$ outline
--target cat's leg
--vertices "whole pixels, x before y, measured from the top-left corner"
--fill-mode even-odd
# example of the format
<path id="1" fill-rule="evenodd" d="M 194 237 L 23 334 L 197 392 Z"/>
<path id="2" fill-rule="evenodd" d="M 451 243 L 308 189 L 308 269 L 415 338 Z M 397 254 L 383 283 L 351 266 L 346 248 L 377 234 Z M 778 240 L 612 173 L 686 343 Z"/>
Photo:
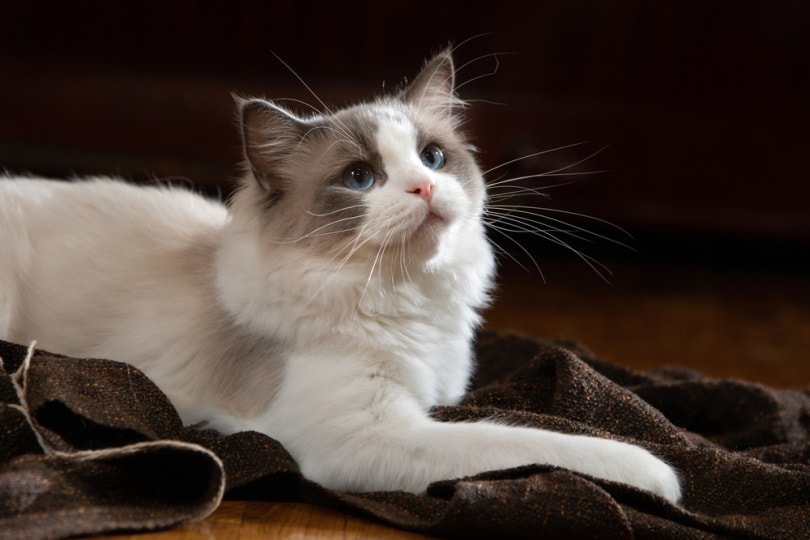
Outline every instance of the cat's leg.
<path id="1" fill-rule="evenodd" d="M 485 423 L 440 423 L 427 420 L 400 426 L 387 433 L 376 433 L 367 439 L 359 436 L 342 451 L 335 451 L 339 462 L 306 463 L 304 474 L 339 489 L 362 490 L 399 489 L 416 492 L 422 491 L 433 481 L 460 477 L 490 470 L 509 468 L 533 463 L 554 465 L 599 478 L 623 483 L 654 492 L 675 503 L 681 497 L 678 476 L 673 469 L 644 449 L 616 441 Z"/>
<path id="2" fill-rule="evenodd" d="M 422 492 L 431 482 L 467 476 L 486 471 L 532 464 L 549 464 L 603 479 L 620 482 L 651 491 L 673 502 L 680 498 L 680 486 L 676 471 L 643 448 L 620 442 L 590 437 L 569 435 L 536 429 L 500 425 L 493 422 L 446 423 L 433 421 L 406 396 L 377 394 L 371 407 L 350 411 L 333 402 L 330 413 L 322 411 L 324 421 L 309 424 L 308 413 L 312 403 L 300 406 L 297 426 L 279 431 L 281 440 L 298 462 L 305 476 L 331 488 L 350 491 L 399 490 Z"/>

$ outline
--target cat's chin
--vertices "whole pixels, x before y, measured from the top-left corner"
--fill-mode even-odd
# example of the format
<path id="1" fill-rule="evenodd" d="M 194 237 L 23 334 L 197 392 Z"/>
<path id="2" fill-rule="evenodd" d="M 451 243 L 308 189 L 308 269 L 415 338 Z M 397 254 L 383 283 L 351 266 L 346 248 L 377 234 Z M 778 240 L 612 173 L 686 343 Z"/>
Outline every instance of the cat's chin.
<path id="1" fill-rule="evenodd" d="M 435 211 L 431 210 L 425 217 L 422 222 L 417 228 L 414 234 L 420 234 L 435 235 L 440 234 L 449 227 L 450 223 L 448 218 Z"/>
<path id="2" fill-rule="evenodd" d="M 451 233 L 457 220 L 438 211 L 430 210 L 410 234 L 405 242 L 411 260 L 422 264 L 427 268 L 435 266 L 435 261 L 443 259 L 443 254 L 447 249 L 447 245 L 450 240 Z"/>

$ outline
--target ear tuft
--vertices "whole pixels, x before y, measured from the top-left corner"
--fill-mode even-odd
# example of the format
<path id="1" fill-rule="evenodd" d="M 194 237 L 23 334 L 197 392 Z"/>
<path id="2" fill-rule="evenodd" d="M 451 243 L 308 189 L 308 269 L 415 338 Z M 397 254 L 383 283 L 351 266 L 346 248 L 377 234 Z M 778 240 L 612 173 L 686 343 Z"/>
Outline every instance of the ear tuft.
<path id="1" fill-rule="evenodd" d="M 280 170 L 284 160 L 296 146 L 303 136 L 303 122 L 287 110 L 271 102 L 255 98 L 245 99 L 237 98 L 239 111 L 244 155 L 256 180 L 264 190 L 274 195 L 280 195 L 286 189 L 285 180 Z"/>
<path id="2" fill-rule="evenodd" d="M 450 49 L 448 48 L 439 53 L 426 63 L 422 70 L 406 88 L 403 95 L 404 101 L 419 109 L 427 110 L 432 113 L 441 115 L 445 117 L 451 117 L 455 107 L 462 103 L 455 97 L 455 70 Z"/>

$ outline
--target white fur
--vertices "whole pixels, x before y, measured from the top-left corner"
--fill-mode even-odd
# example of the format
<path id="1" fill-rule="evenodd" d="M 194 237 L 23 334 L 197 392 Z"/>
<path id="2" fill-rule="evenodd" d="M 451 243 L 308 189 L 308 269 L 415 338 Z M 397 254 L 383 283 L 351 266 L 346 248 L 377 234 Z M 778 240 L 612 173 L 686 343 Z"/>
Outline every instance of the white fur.
<path id="1" fill-rule="evenodd" d="M 417 155 L 400 150 L 416 145 L 416 129 L 393 113 L 375 135 L 389 177 L 385 186 L 368 194 L 370 221 L 377 212 L 391 212 L 399 225 L 382 236 L 400 235 L 413 243 L 409 257 L 390 255 L 372 241 L 368 257 L 357 260 L 310 252 L 298 242 L 271 242 L 250 207 L 261 187 L 249 178 L 230 208 L 181 190 L 133 186 L 105 178 L 72 183 L 20 178 L 0 178 L 0 337 L 23 343 L 36 339 L 42 348 L 78 357 L 104 357 L 129 362 L 146 372 L 172 400 L 186 423 L 204 422 L 226 433 L 252 428 L 278 439 L 294 456 L 306 477 L 335 489 L 422 491 L 433 481 L 532 463 L 545 463 L 645 488 L 676 502 L 680 494 L 677 476 L 669 466 L 639 447 L 613 441 L 500 425 L 493 422 L 439 423 L 426 414 L 432 405 L 457 403 L 465 391 L 472 369 L 471 345 L 490 286 L 495 263 L 480 220 L 482 201 L 471 198 L 451 175 L 423 168 Z M 431 203 L 406 193 L 411 183 L 426 179 L 436 185 Z M 445 226 L 421 229 L 430 211 L 445 219 Z"/>

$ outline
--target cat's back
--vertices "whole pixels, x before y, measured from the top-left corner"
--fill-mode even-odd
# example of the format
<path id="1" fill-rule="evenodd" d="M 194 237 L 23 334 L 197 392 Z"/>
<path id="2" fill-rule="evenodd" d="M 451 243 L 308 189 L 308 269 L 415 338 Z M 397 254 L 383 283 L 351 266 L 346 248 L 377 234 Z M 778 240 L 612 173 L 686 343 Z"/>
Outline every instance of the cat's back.
<path id="1" fill-rule="evenodd" d="M 89 321 L 88 326 L 98 329 L 108 322 L 137 313 L 146 318 L 161 302 L 168 303 L 173 295 L 182 295 L 204 278 L 196 276 L 204 270 L 228 216 L 225 206 L 184 189 L 152 186 L 137 186 L 112 179 L 98 178 L 72 182 L 27 178 L 0 177 L 0 337 L 15 337 L 20 340 L 41 339 L 43 329 L 60 328 L 67 334 L 81 331 L 64 322 Z M 65 344 L 70 341 L 52 339 L 62 350 L 72 351 Z"/>
<path id="2" fill-rule="evenodd" d="M 214 243 L 228 219 L 228 212 L 225 206 L 184 189 L 161 186 L 138 186 L 110 178 L 95 178 L 72 182 L 31 178 L 0 177 L 0 239 L 3 246 L 2 267 L 31 282 L 40 274 L 43 282 L 60 282 L 82 273 L 86 279 L 95 273 L 104 274 L 106 280 L 113 275 L 148 274 L 164 266 L 166 257 L 177 258 L 178 253 Z"/>
<path id="3" fill-rule="evenodd" d="M 67 181 L 22 177 L 0 177 L 0 227 L 4 234 L 23 233 L 30 238 L 32 234 L 39 230 L 59 235 L 59 231 L 72 234 L 83 229 L 85 234 L 112 234 L 123 228 L 146 232 L 164 226 L 163 235 L 200 232 L 200 228 L 219 228 L 227 221 L 227 212 L 224 206 L 185 189 L 162 186 L 137 186 L 112 178 L 93 178 L 74 181 Z"/>

